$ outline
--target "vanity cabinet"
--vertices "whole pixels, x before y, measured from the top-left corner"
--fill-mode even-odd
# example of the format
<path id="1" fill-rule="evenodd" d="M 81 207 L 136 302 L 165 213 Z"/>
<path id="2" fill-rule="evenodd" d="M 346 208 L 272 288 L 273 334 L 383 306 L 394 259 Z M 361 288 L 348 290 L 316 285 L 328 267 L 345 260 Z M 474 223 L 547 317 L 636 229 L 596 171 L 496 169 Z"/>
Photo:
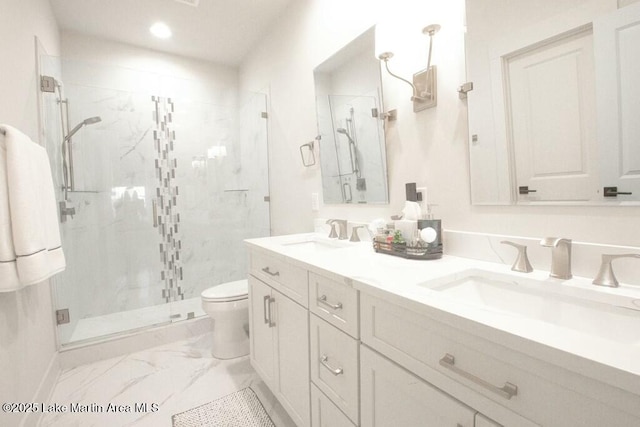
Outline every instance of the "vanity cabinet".
<path id="1" fill-rule="evenodd" d="M 308 343 L 309 319 L 307 309 L 252 275 L 249 278 L 250 321 L 250 359 L 252 365 L 282 404 L 298 426 L 310 426 L 309 397 L 310 393 L 309 374 L 309 348 Z"/>
<path id="2" fill-rule="evenodd" d="M 362 284 L 356 289 L 349 278 L 316 266 L 311 260 L 304 263 L 261 249 L 251 252 L 250 299 L 250 321 L 251 363 L 298 426 L 329 427 L 437 426 L 470 427 L 640 426 L 640 398 L 634 393 L 629 374 L 611 369 L 612 380 L 597 379 L 590 369 L 601 367 L 572 353 L 545 346 L 437 307 L 436 303 L 423 304 L 395 293 Z"/>

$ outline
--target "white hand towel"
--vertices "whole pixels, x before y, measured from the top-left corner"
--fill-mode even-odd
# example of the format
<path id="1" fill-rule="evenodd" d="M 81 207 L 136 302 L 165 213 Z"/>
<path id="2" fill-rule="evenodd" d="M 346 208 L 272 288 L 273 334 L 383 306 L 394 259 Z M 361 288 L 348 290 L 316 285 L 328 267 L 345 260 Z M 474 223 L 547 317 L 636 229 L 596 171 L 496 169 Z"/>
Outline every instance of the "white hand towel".
<path id="1" fill-rule="evenodd" d="M 24 286 L 38 283 L 65 269 L 65 260 L 61 244 L 53 181 L 48 157 L 45 149 L 32 141 L 25 135 L 13 127 L 6 125 L 0 125 L 0 292 L 17 290 Z"/>

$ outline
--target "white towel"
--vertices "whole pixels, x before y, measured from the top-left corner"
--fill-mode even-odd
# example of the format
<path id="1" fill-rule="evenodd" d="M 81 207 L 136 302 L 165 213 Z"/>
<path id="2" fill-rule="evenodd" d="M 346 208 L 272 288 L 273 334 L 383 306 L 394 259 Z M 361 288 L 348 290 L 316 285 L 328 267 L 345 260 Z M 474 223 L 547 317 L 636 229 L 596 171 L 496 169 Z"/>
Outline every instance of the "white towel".
<path id="1" fill-rule="evenodd" d="M 0 125 L 0 292 L 14 291 L 24 286 L 38 283 L 65 269 L 65 259 L 62 251 L 52 176 L 48 156 L 45 149 L 32 141 L 25 135 L 13 127 L 6 125 Z"/>

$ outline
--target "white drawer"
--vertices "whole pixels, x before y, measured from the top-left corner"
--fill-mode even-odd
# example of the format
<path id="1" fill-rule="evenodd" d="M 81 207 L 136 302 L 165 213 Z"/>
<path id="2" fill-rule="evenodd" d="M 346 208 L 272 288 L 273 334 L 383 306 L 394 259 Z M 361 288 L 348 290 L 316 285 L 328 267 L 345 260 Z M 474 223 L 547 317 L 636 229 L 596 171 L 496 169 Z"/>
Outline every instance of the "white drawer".
<path id="1" fill-rule="evenodd" d="M 313 384 L 311 384 L 311 389 L 312 427 L 356 427 L 342 411 Z"/>
<path id="2" fill-rule="evenodd" d="M 252 275 L 260 279 L 282 293 L 303 306 L 308 308 L 308 285 L 307 270 L 287 262 L 283 259 L 252 251 L 250 263 L 250 271 Z"/>
<path id="3" fill-rule="evenodd" d="M 626 412 L 618 410 L 584 394 L 582 384 L 593 386 L 585 378 L 518 352 L 456 329 L 413 311 L 361 293 L 361 338 L 363 342 L 440 388 L 505 426 L 516 425 L 526 425 L 527 420 L 517 418 L 516 413 L 541 425 L 550 426 L 580 425 L 585 426 L 620 425 L 640 425 L 640 420 Z M 603 389 L 598 387 L 596 392 L 602 394 Z"/>
<path id="4" fill-rule="evenodd" d="M 358 393 L 359 375 L 358 363 L 359 351 L 358 341 L 314 315 L 310 315 L 310 351 L 311 379 L 314 384 L 329 397 L 338 408 L 343 412 L 358 426 L 359 420 L 359 397 Z"/>
<path id="5" fill-rule="evenodd" d="M 362 425 L 368 427 L 388 427 L 392 426 L 405 427 L 441 427 L 445 426 L 458 427 L 474 427 L 474 418 L 476 411 L 427 383 L 369 348 L 362 346 L 361 353 L 361 366 L 362 400 L 361 413 Z"/>
<path id="6" fill-rule="evenodd" d="M 359 338 L 358 317 L 358 291 L 350 287 L 314 273 L 309 272 L 309 307 L 310 311 L 355 338 Z"/>

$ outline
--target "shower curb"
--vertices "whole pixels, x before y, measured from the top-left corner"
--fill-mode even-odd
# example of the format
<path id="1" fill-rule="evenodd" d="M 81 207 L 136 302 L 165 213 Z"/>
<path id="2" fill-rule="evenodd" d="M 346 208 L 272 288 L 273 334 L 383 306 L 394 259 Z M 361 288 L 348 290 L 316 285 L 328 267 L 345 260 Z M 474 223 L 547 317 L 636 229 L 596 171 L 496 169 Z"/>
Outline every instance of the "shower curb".
<path id="1" fill-rule="evenodd" d="M 80 343 L 64 347 L 59 350 L 59 364 L 62 371 L 82 365 L 123 355 L 195 336 L 204 334 L 213 330 L 213 320 L 207 316 L 197 318 L 145 329 L 104 339 L 97 342 Z"/>

